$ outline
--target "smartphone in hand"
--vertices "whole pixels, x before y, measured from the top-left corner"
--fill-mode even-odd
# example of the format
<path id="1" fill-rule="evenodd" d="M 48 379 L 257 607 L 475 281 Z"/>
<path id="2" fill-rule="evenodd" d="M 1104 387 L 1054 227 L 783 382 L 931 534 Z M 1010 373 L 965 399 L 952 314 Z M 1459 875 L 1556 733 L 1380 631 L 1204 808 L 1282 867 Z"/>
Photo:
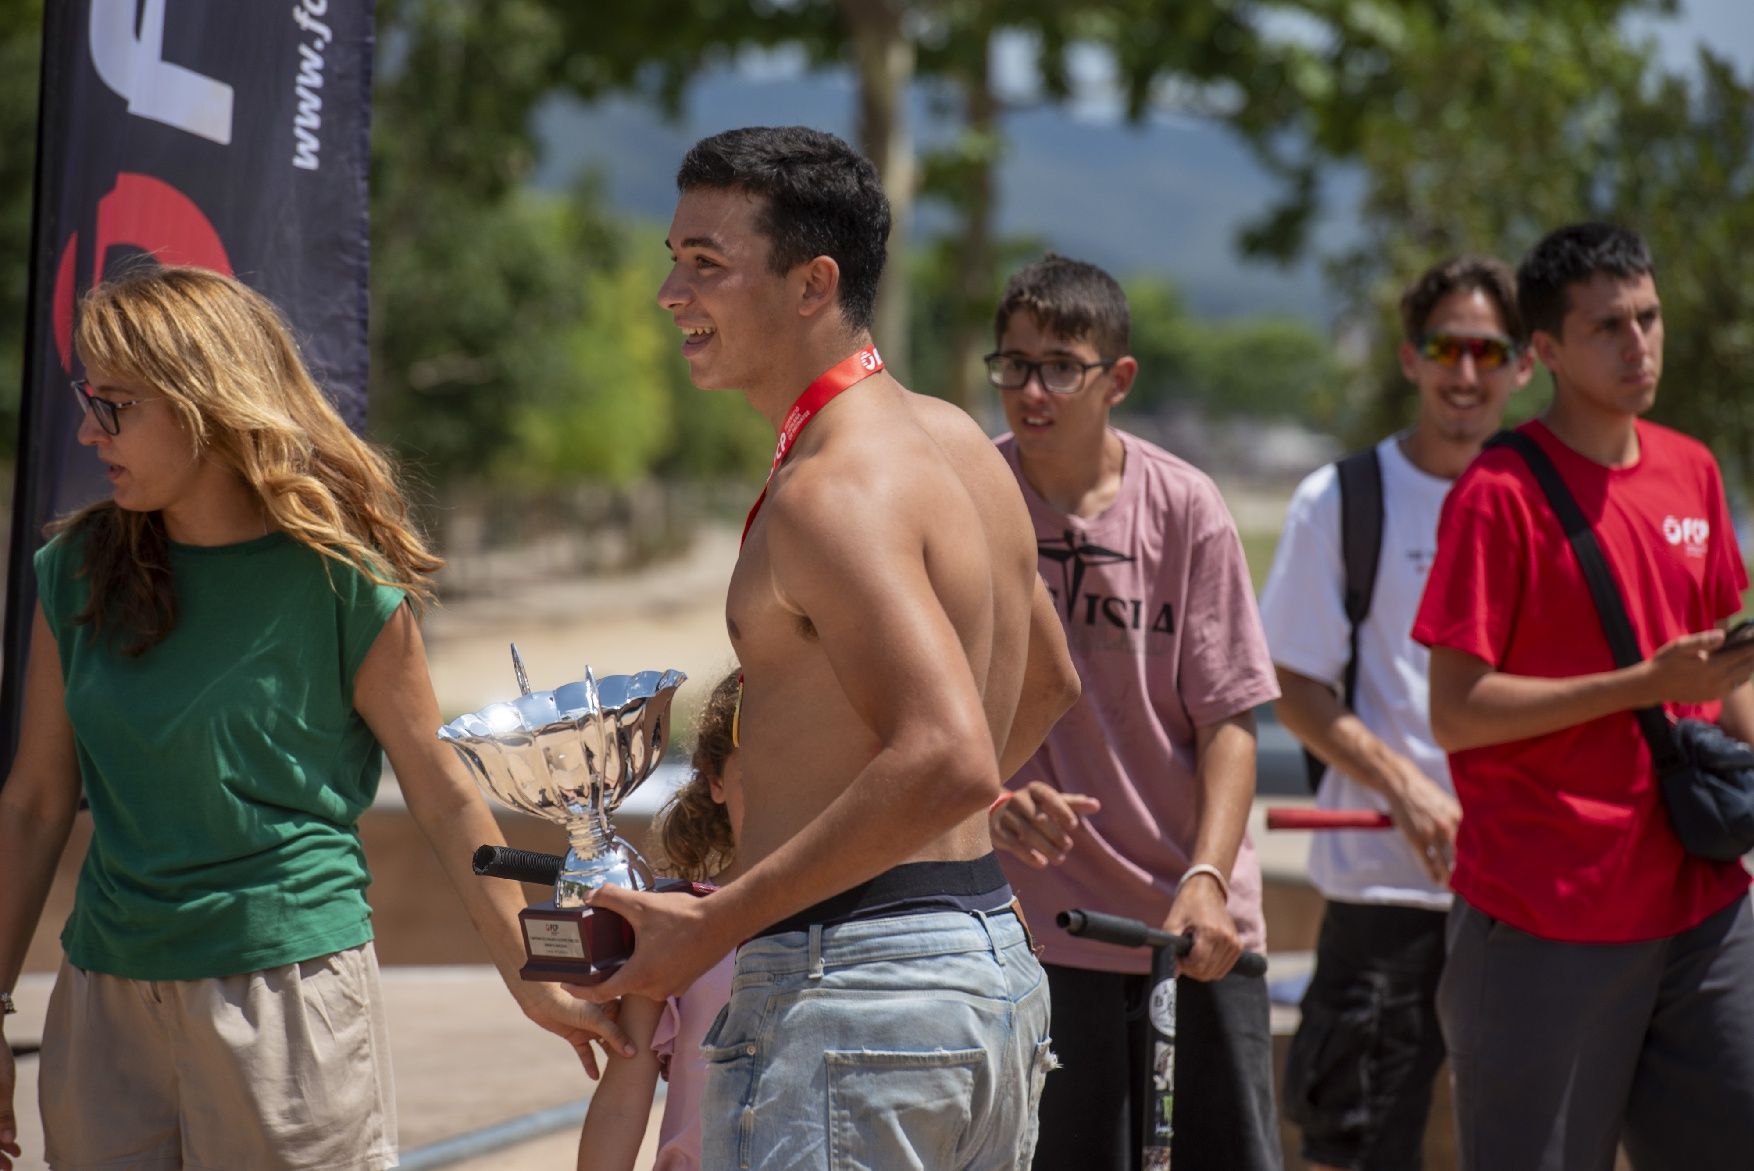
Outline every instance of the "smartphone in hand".
<path id="1" fill-rule="evenodd" d="M 1728 650 L 1754 643 L 1754 619 L 1748 619 L 1740 622 L 1729 629 L 1723 642 L 1718 649 L 1722 651 Z"/>

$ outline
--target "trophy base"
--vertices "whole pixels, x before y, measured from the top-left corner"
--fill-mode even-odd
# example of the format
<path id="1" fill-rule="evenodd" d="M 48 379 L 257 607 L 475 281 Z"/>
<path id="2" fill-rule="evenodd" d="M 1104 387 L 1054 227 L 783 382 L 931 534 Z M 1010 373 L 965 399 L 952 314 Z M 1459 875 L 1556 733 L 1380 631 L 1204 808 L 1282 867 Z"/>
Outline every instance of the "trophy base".
<path id="1" fill-rule="evenodd" d="M 633 952 L 634 936 L 631 924 L 623 917 L 609 910 L 585 907 L 560 909 L 547 902 L 525 908 L 518 914 L 526 946 L 527 961 L 518 974 L 526 981 L 564 982 L 582 985 L 599 984 L 626 962 Z"/>

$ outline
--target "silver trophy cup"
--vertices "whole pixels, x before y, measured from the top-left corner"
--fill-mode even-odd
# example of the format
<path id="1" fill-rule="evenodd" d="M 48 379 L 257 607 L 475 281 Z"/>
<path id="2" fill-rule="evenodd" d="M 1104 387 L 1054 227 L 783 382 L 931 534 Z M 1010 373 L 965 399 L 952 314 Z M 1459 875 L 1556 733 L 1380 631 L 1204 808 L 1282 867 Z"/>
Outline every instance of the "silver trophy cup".
<path id="1" fill-rule="evenodd" d="M 532 692 L 515 644 L 511 650 L 520 696 L 455 719 L 436 733 L 459 753 L 485 791 L 508 807 L 564 825 L 569 845 L 555 881 L 553 900 L 520 912 L 528 956 L 522 978 L 587 984 L 602 981 L 632 953 L 632 929 L 620 915 L 585 907 L 586 896 L 607 884 L 643 891 L 653 887 L 653 873 L 634 847 L 616 834 L 610 818 L 623 801 L 656 770 L 668 741 L 670 704 L 685 675 L 674 670 L 595 678 L 588 667 L 583 679 L 548 691 Z"/>

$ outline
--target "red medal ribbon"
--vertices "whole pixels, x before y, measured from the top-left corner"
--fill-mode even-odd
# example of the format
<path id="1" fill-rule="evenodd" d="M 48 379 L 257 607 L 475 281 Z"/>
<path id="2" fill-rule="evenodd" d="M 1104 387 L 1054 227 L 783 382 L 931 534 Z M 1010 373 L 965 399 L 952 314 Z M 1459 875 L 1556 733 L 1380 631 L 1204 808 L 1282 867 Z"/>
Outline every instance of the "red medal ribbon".
<path id="1" fill-rule="evenodd" d="M 847 389 L 884 369 L 884 364 L 875 347 L 868 345 L 831 368 L 812 382 L 792 405 L 779 432 L 775 453 L 764 487 L 748 513 L 742 537 L 746 542 L 748 533 L 763 504 L 772 480 L 800 434 L 817 413 L 829 402 Z"/>

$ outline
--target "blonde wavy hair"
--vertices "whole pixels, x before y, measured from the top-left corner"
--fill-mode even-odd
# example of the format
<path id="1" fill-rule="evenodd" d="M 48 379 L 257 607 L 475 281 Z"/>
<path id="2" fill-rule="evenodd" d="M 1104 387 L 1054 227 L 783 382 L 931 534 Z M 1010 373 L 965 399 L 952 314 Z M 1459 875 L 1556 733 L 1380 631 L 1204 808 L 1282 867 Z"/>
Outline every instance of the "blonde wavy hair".
<path id="1" fill-rule="evenodd" d="M 354 435 L 313 380 L 284 319 L 270 301 L 235 278 L 197 267 L 155 267 L 136 270 L 98 285 L 83 296 L 74 335 L 75 349 L 87 371 L 139 383 L 159 392 L 181 420 L 198 455 L 207 454 L 237 473 L 254 491 L 270 524 L 334 562 L 349 565 L 376 584 L 401 588 L 418 609 L 433 598 L 429 579 L 443 564 L 413 528 L 392 462 L 382 453 Z M 77 621 L 125 635 L 124 653 L 137 656 L 161 640 L 174 625 L 176 609 L 161 515 L 129 512 L 106 500 L 56 524 L 83 537 L 90 597 Z"/>
<path id="2" fill-rule="evenodd" d="M 658 829 L 660 846 L 669 868 L 678 876 L 694 880 L 708 880 L 731 864 L 736 846 L 727 807 L 712 798 L 710 779 L 723 776 L 725 763 L 736 748 L 732 733 L 738 704 L 740 671 L 732 671 L 717 684 L 699 718 L 690 779 L 674 794 L 661 811 Z"/>

